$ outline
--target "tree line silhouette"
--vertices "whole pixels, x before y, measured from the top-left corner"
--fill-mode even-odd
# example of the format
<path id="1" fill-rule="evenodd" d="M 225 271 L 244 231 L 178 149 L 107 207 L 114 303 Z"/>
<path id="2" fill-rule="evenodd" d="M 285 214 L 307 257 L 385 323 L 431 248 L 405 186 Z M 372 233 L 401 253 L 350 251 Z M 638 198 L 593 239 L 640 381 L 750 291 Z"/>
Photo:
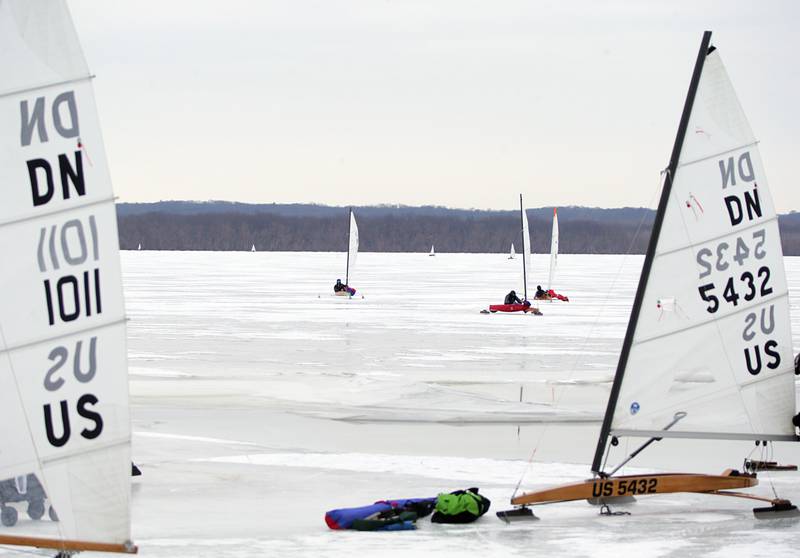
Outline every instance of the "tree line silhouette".
<path id="1" fill-rule="evenodd" d="M 245 212 L 224 205 L 195 213 L 155 207 L 143 211 L 134 204 L 121 204 L 118 209 L 120 244 L 121 249 L 135 250 L 140 245 L 147 250 L 196 250 L 229 251 L 249 250 L 253 244 L 260 251 L 345 251 L 347 246 L 348 219 L 346 209 L 312 206 L 305 212 L 294 209 L 290 212 L 264 210 Z M 493 211 L 404 208 L 379 211 L 375 208 L 356 208 L 355 212 L 360 233 L 360 250 L 371 252 L 427 252 L 433 244 L 438 252 L 494 253 L 508 251 L 512 242 L 521 251 L 519 214 L 512 211 Z M 654 211 L 638 208 L 604 210 L 593 208 L 565 208 L 559 212 L 560 227 L 559 244 L 561 253 L 600 254 L 632 253 L 641 254 L 646 252 Z M 552 208 L 528 210 L 533 252 L 549 252 L 550 246 Z M 800 214 L 781 215 L 780 223 L 785 255 L 800 255 Z"/>

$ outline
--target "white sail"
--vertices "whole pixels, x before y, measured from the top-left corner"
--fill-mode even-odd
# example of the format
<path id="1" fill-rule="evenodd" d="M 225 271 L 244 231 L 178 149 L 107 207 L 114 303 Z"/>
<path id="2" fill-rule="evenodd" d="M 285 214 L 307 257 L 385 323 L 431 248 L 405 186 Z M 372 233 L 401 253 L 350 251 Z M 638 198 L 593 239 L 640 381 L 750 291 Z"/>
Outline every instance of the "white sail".
<path id="1" fill-rule="evenodd" d="M 558 251 L 558 242 L 559 232 L 557 212 L 557 208 L 554 208 L 551 241 L 550 264 L 547 287 L 547 291 L 553 288 L 554 275 L 557 267 Z"/>
<path id="2" fill-rule="evenodd" d="M 349 236 L 348 249 L 348 254 L 346 280 L 346 284 L 349 285 L 352 274 L 357 258 L 359 246 L 359 232 L 353 211 L 351 209 L 350 214 Z"/>
<path id="3" fill-rule="evenodd" d="M 256 248 L 254 244 L 251 247 L 251 252 L 256 252 Z"/>
<path id="4" fill-rule="evenodd" d="M 137 250 L 141 250 L 141 243 L 139 243 L 137 249 Z"/>
<path id="5" fill-rule="evenodd" d="M 429 255 L 430 256 L 435 256 L 434 245 L 432 245 L 431 248 Z"/>
<path id="6" fill-rule="evenodd" d="M 4 254 L 0 277 L 0 420 L 4 429 L 0 453 L 0 480 L 35 473 L 58 515 L 57 538 L 122 544 L 130 539 L 130 432 L 125 323 L 115 206 L 90 76 L 65 2 L 52 0 L 4 0 L 0 2 L 0 214 L 0 253 Z M 0 528 L 0 545 L 4 535 L 20 534 L 17 527 Z"/>
<path id="7" fill-rule="evenodd" d="M 526 211 L 522 203 L 522 195 L 520 195 L 520 205 L 521 223 L 522 227 L 521 231 L 523 250 L 523 263 L 522 270 L 523 294 L 527 300 L 527 278 L 531 270 L 531 260 L 532 262 L 531 252 L 530 237 L 528 221 Z"/>
<path id="8" fill-rule="evenodd" d="M 612 435 L 675 436 L 744 439 L 794 439 L 795 389 L 788 293 L 777 219 L 757 144 L 716 49 L 706 55 L 657 244 L 611 426 Z M 678 412 L 687 414 L 667 432 L 660 432 Z"/>
<path id="9" fill-rule="evenodd" d="M 511 243 L 510 253 L 509 255 L 509 259 L 514 259 L 516 254 L 514 245 L 515 244 Z"/>

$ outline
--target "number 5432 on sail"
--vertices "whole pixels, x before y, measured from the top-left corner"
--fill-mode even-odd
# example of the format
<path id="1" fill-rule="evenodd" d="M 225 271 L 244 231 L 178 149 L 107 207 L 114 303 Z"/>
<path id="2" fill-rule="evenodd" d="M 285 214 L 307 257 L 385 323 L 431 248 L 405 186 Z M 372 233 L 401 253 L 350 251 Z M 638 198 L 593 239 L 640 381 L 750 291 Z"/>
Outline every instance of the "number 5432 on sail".
<path id="1" fill-rule="evenodd" d="M 743 272 L 738 278 L 730 277 L 725 281 L 721 294 L 722 300 L 733 306 L 738 306 L 740 298 L 747 302 L 754 300 L 758 296 L 764 297 L 772 294 L 773 290 L 768 284 L 770 277 L 770 270 L 768 266 L 761 266 L 757 271 L 755 276 L 749 271 Z M 718 311 L 721 303 L 715 283 L 711 282 L 697 288 L 701 298 L 708 303 L 706 311 L 713 314 Z"/>

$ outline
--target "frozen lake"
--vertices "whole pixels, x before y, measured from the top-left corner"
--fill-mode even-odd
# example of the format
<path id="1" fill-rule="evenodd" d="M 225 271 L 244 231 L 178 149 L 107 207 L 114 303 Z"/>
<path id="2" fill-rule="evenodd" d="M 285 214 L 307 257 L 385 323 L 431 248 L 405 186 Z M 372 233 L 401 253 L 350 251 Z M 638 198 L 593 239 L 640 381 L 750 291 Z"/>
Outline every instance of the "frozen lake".
<path id="1" fill-rule="evenodd" d="M 756 522 L 750 502 L 695 494 L 644 498 L 628 508 L 632 516 L 602 517 L 584 502 L 535 508 L 542 521 L 506 526 L 493 513 L 505 508 L 519 480 L 525 490 L 587 476 L 643 257 L 562 255 L 555 289 L 569 295 L 571 303 L 541 303 L 542 315 L 483 315 L 478 312 L 519 285 L 520 263 L 501 255 L 361 254 L 353 281 L 359 295 L 352 300 L 331 296 L 332 284 L 344 274 L 344 254 L 127 252 L 122 255 L 127 309 L 135 458 L 145 474 L 134 481 L 133 534 L 143 556 L 410 556 L 713 556 L 790 555 L 800 543 L 800 522 Z M 418 531 L 378 533 L 333 532 L 322 521 L 326 509 L 364 505 L 384 498 L 421 497 L 476 485 L 493 501 L 491 512 L 471 526 L 441 526 L 421 519 Z M 748 442 L 667 441 L 656 444 L 633 463 L 636 467 L 717 473 L 740 465 L 753 446 Z M 756 493 L 770 496 L 772 483 L 781 496 L 800 501 L 798 474 L 764 474 Z M 800 258 L 787 258 L 796 347 L 800 347 Z M 547 256 L 534 255 L 533 287 L 546 276 Z M 778 443 L 779 460 L 800 463 L 800 450 Z M 623 440 L 610 459 L 612 463 L 636 446 Z"/>

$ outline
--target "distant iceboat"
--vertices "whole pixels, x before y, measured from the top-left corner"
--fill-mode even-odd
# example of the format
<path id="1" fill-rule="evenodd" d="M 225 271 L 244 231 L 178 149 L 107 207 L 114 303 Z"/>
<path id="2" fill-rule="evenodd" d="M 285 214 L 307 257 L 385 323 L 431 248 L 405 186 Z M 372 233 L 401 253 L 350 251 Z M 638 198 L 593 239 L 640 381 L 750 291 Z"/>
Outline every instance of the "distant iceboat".
<path id="1" fill-rule="evenodd" d="M 251 252 L 256 252 L 256 248 L 254 244 L 253 244 L 251 248 Z"/>
<path id="2" fill-rule="evenodd" d="M 140 251 L 142 248 L 141 242 L 140 244 L 139 242 L 137 249 L 138 250 Z"/>
<path id="3" fill-rule="evenodd" d="M 434 249 L 434 245 L 432 245 L 431 248 L 429 255 L 430 256 L 434 256 L 436 255 Z"/>
<path id="4" fill-rule="evenodd" d="M 355 265 L 359 247 L 359 233 L 353 210 L 350 207 L 349 212 L 348 241 L 348 246 L 345 281 L 342 285 L 341 280 L 338 279 L 334 287 L 334 294 L 338 296 L 346 296 L 351 297 L 356 294 L 356 289 L 349 286 L 349 279 L 351 272 Z"/>
<path id="5" fill-rule="evenodd" d="M 512 241 L 510 249 L 510 253 L 508 259 L 512 260 L 515 259 L 515 253 L 516 255 L 514 244 Z"/>
<path id="6" fill-rule="evenodd" d="M 547 286 L 543 294 L 537 291 L 534 297 L 537 300 L 545 300 L 549 301 L 558 300 L 568 302 L 569 298 L 566 296 L 555 292 L 552 287 L 557 266 L 559 247 L 559 229 L 557 212 L 557 208 L 554 208 L 553 214 L 551 242 L 550 265 Z"/>
<path id="7" fill-rule="evenodd" d="M 522 194 L 520 194 L 520 215 L 521 235 L 523 252 L 522 263 L 522 277 L 523 297 L 521 303 L 490 305 L 488 310 L 483 310 L 482 313 L 493 313 L 500 312 L 507 313 L 519 312 L 537 314 L 537 315 L 542 313 L 529 302 L 527 295 L 527 276 L 531 263 L 531 257 L 530 238 L 528 221 L 523 202 Z"/>

